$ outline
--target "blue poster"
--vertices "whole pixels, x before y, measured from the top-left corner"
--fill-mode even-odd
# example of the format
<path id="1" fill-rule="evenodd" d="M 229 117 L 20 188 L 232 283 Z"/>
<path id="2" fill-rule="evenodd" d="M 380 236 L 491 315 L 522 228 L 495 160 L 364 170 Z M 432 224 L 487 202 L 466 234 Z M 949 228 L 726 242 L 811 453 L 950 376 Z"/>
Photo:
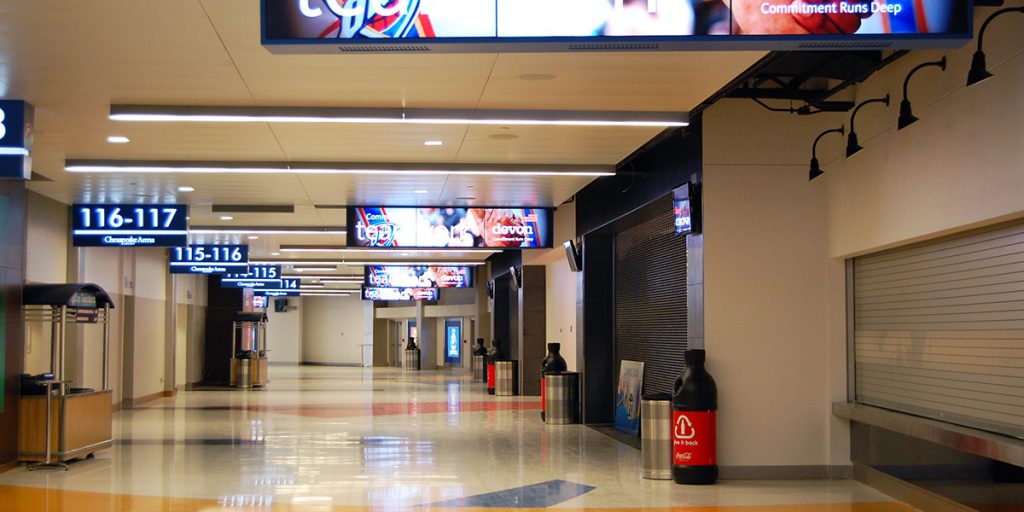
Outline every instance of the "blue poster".
<path id="1" fill-rule="evenodd" d="M 461 360 L 461 326 L 459 321 L 449 321 L 445 321 L 445 362 L 454 363 L 459 363 Z"/>
<path id="2" fill-rule="evenodd" d="M 640 424 L 640 398 L 642 390 L 644 362 L 622 360 L 620 367 L 620 374 L 616 393 L 615 414 L 614 420 L 616 429 L 634 436 L 639 436 Z"/>

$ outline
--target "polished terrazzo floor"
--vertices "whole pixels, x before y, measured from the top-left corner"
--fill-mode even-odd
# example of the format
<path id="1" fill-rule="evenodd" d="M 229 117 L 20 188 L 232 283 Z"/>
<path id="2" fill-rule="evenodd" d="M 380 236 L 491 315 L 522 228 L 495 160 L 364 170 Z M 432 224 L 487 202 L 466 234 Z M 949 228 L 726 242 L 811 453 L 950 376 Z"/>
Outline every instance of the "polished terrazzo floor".
<path id="1" fill-rule="evenodd" d="M 546 426 L 539 420 L 539 400 L 526 397 L 491 397 L 467 375 L 444 372 L 407 373 L 391 369 L 274 367 L 268 390 L 185 392 L 115 415 L 115 446 L 91 459 L 73 463 L 71 471 L 26 471 L 23 466 L 0 476 L 0 511 L 65 512 L 268 510 L 324 512 L 406 508 L 458 509 L 557 508 L 590 509 L 673 509 L 679 511 L 777 512 L 852 511 L 902 512 L 913 510 L 853 481 L 723 482 L 711 487 L 690 487 L 639 478 L 640 452 L 584 426 Z"/>

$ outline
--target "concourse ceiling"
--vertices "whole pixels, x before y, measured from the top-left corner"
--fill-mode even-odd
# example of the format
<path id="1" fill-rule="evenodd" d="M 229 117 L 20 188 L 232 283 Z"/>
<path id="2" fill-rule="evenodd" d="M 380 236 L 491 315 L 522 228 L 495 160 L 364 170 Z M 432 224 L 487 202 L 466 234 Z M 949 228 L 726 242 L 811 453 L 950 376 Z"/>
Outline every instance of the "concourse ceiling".
<path id="1" fill-rule="evenodd" d="M 29 183 L 29 189 L 62 202 L 182 202 L 190 205 L 193 226 L 344 226 L 344 210 L 315 205 L 377 204 L 392 205 L 491 205 L 558 206 L 591 181 L 590 177 L 409 175 L 70 174 L 64 171 L 64 159 L 349 162 L 384 162 L 614 165 L 660 132 L 660 128 L 356 124 L 127 123 L 107 119 L 111 104 L 165 105 L 639 111 L 689 111 L 765 55 L 761 52 L 461 54 L 272 55 L 260 45 L 259 4 L 254 0 L 179 0 L 159 2 L 71 2 L 51 0 L 0 0 L 0 97 L 26 100 L 37 108 L 33 168 L 40 178 Z M 252 240 L 253 258 L 269 258 L 281 245 L 344 244 L 343 236 L 274 235 Z M 211 210 L 213 204 L 294 205 L 295 213 L 235 213 L 229 222 Z M 105 141 L 114 134 L 129 137 L 131 143 L 116 145 Z M 424 146 L 426 140 L 443 140 L 443 146 Z M 178 193 L 178 186 L 194 187 L 195 192 Z"/>

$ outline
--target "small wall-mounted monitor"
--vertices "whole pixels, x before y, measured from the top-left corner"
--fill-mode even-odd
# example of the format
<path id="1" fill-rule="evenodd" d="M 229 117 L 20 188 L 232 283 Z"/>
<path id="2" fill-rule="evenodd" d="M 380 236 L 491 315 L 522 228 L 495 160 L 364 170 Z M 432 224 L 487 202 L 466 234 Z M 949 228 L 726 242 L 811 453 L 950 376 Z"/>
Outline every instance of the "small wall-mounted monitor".
<path id="1" fill-rule="evenodd" d="M 572 272 L 580 272 L 582 265 L 581 257 L 573 240 L 568 240 L 563 243 L 568 264 Z"/>
<path id="2" fill-rule="evenodd" d="M 701 214 L 700 187 L 692 182 L 688 182 L 673 190 L 673 205 L 675 220 L 675 232 L 678 234 L 699 234 L 702 228 L 701 223 Z"/>
<path id="3" fill-rule="evenodd" d="M 268 297 L 264 296 L 255 295 L 253 298 L 253 308 L 268 308 Z"/>
<path id="4" fill-rule="evenodd" d="M 288 304 L 288 299 L 278 298 L 280 299 L 275 299 L 274 304 L 274 308 L 275 312 L 282 313 L 287 311 L 289 303 Z"/>

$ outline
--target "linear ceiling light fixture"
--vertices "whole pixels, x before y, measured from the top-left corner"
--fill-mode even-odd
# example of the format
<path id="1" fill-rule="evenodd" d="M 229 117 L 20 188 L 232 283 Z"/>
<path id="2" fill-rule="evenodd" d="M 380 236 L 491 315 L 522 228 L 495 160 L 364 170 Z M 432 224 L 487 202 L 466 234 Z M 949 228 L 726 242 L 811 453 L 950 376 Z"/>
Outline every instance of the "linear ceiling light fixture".
<path id="1" fill-rule="evenodd" d="M 486 262 L 473 261 L 407 261 L 403 260 L 385 261 L 358 261 L 326 260 L 250 260 L 249 264 L 258 265 L 278 265 L 308 267 L 314 266 L 321 267 L 354 266 L 366 266 L 370 265 L 379 266 L 481 266 L 486 264 Z M 328 270 L 322 268 L 319 270 Z"/>
<path id="2" fill-rule="evenodd" d="M 352 248 L 345 246 L 325 246 L 291 245 L 281 245 L 279 250 L 282 252 L 303 253 L 346 253 L 379 254 L 395 254 L 395 249 L 374 249 Z M 456 248 L 449 249 L 429 250 L 408 250 L 402 252 L 415 255 L 432 254 L 458 253 L 475 254 L 493 254 L 502 251 L 493 249 Z"/>
<path id="3" fill-rule="evenodd" d="M 503 176 L 569 176 L 598 177 L 615 175 L 615 167 L 610 165 L 512 165 L 478 164 L 396 163 L 320 163 L 298 162 L 189 161 L 85 160 L 74 159 L 65 161 L 65 171 L 72 173 L 120 174 L 311 174 L 330 175 L 334 174 L 349 175 L 480 175 Z"/>
<path id="4" fill-rule="evenodd" d="M 211 226 L 193 226 L 188 229 L 190 235 L 301 235 L 305 236 L 318 235 L 324 235 L 343 236 L 347 234 L 347 230 L 343 227 L 310 227 L 306 226 L 300 227 L 272 226 L 261 227 L 257 226 L 237 227 L 233 226 L 229 227 Z"/>
<path id="5" fill-rule="evenodd" d="M 684 112 L 577 111 L 555 110 L 437 109 L 337 108 L 302 107 L 268 107 L 111 105 L 109 119 L 117 121 L 158 122 L 302 123 L 383 124 L 467 125 L 572 126 L 667 127 L 682 127 L 690 125 L 688 113 Z"/>

